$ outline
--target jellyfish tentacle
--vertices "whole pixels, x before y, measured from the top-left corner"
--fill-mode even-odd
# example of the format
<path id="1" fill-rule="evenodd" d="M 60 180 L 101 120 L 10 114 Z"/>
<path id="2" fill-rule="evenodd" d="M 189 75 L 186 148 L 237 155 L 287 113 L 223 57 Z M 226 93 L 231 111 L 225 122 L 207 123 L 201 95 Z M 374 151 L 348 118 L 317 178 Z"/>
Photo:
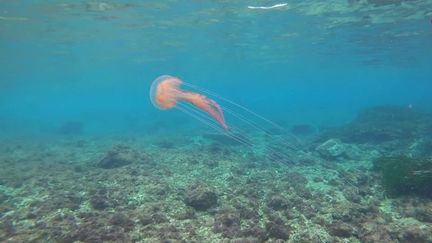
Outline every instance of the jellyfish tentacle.
<path id="1" fill-rule="evenodd" d="M 252 143 L 253 139 L 247 135 L 246 131 L 240 128 L 230 124 L 230 130 L 226 131 L 221 131 L 221 128 L 216 125 L 209 117 L 204 115 L 203 112 L 194 106 L 190 106 L 186 104 L 178 103 L 177 106 L 180 110 L 193 117 L 212 128 L 216 130 L 216 131 L 225 135 L 236 141 L 253 149 L 258 147 L 256 144 Z M 263 156 L 272 161 L 280 163 L 286 163 L 290 156 L 283 152 L 284 151 L 277 150 L 269 146 L 262 147 Z M 242 134 L 241 136 L 237 134 Z"/>
<path id="2" fill-rule="evenodd" d="M 200 92 L 216 98 L 219 100 L 226 102 L 226 103 L 238 108 L 262 121 L 267 124 L 281 131 L 285 134 L 289 135 L 294 139 L 297 144 L 297 146 L 291 149 L 295 150 L 299 150 L 299 147 L 302 147 L 302 144 L 298 138 L 294 135 L 289 133 L 285 128 L 274 122 L 249 109 L 246 107 L 235 102 L 231 100 L 221 96 L 211 91 L 186 82 L 184 82 L 183 85 L 191 88 L 196 90 Z M 260 130 L 264 131 L 265 133 L 270 134 L 268 130 L 264 128 L 260 128 Z M 228 108 L 221 105 L 222 109 L 225 111 L 229 112 Z M 284 142 L 289 143 L 290 141 L 282 136 L 282 140 L 284 140 Z"/>
<path id="3" fill-rule="evenodd" d="M 214 101 L 203 95 L 197 93 L 191 92 L 183 92 L 181 95 L 181 99 L 186 101 L 205 111 L 212 117 L 227 131 L 228 127 L 225 122 L 224 118 L 223 113 L 219 105 Z"/>
<path id="4" fill-rule="evenodd" d="M 282 150 L 279 150 L 268 145 L 261 148 L 263 153 L 265 153 L 261 155 L 272 161 L 285 163 L 289 158 L 290 156 Z M 225 133 L 230 134 L 235 134 L 237 133 L 242 134 L 243 139 L 247 140 L 248 141 L 253 141 L 254 139 L 247 135 L 246 136 L 247 132 L 243 129 L 230 124 L 230 130 Z M 252 147 L 254 150 L 258 148 L 257 144 L 249 143 L 253 146 Z"/>

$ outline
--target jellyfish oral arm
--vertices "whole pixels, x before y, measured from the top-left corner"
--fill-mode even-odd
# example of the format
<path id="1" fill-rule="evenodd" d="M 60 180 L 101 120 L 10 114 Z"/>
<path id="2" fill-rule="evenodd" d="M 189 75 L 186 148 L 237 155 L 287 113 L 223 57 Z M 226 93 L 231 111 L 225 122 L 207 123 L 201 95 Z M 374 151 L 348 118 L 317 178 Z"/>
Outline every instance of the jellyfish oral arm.
<path id="1" fill-rule="evenodd" d="M 226 130 L 228 130 L 228 126 L 226 125 L 222 109 L 220 107 L 216 102 L 210 99 L 203 95 L 197 93 L 191 92 L 184 92 L 181 96 L 181 100 L 188 102 L 206 112 L 217 121 L 220 125 L 222 127 Z"/>

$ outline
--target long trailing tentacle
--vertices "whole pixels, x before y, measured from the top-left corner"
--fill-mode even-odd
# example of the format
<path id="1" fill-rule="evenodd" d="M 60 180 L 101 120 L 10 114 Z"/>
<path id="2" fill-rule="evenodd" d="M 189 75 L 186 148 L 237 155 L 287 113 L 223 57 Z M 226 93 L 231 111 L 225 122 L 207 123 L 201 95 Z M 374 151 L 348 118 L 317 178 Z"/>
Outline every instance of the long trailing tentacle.
<path id="1" fill-rule="evenodd" d="M 178 109 L 195 118 L 199 121 L 210 127 L 214 129 L 219 133 L 225 135 L 234 140 L 246 146 L 251 149 L 255 153 L 260 151 L 264 153 L 261 155 L 272 161 L 280 163 L 291 163 L 290 156 L 282 151 L 280 151 L 269 146 L 260 147 L 259 144 L 255 143 L 252 135 L 248 135 L 246 130 L 236 126 L 230 125 L 230 130 L 223 130 L 214 122 L 200 110 L 195 107 L 194 106 L 180 103 L 176 104 Z"/>
<path id="2" fill-rule="evenodd" d="M 214 129 L 219 133 L 223 134 L 236 141 L 244 145 L 250 149 L 254 152 L 257 146 L 241 136 L 239 136 L 232 132 L 228 133 L 224 131 L 207 117 L 202 114 L 199 110 L 194 109 L 194 107 L 185 105 L 179 103 L 176 108 L 189 115 L 206 125 Z M 284 156 L 278 155 L 276 151 L 268 152 L 269 152 L 261 155 L 271 161 L 279 163 L 288 163 L 289 161 Z"/>

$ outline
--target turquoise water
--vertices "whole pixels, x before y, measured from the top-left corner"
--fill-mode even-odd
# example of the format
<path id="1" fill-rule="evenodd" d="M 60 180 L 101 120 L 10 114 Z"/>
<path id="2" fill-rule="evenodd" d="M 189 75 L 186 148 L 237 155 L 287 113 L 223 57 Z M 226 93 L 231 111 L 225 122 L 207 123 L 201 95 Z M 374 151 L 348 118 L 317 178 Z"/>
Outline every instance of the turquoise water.
<path id="1" fill-rule="evenodd" d="M 34 1 L 26 3 L 3 1 L 1 27 L 2 94 L 1 113 L 9 122 L 22 121 L 25 129 L 29 121 L 36 126 L 50 125 L 70 119 L 83 119 L 99 127 L 99 132 L 129 128 L 124 118 L 149 121 L 155 113 L 146 96 L 151 82 L 159 75 L 168 74 L 180 77 L 186 81 L 212 90 L 269 116 L 297 122 L 343 122 L 353 117 L 360 108 L 378 104 L 411 105 L 427 109 L 430 103 L 430 82 L 431 72 L 429 60 L 432 50 L 428 43 L 431 33 L 430 14 L 427 10 L 429 1 L 419 1 L 376 7 L 372 4 L 359 4 L 336 1 L 327 4 L 301 1 L 291 3 L 288 8 L 269 10 L 247 10 L 248 5 L 260 5 L 260 1 L 231 3 L 222 1 L 188 4 L 172 1 L 164 3 L 150 2 L 67 2 L 63 3 Z"/>
<path id="2" fill-rule="evenodd" d="M 0 0 L 0 125 L 2 169 L 0 180 L 0 241 L 25 242 L 31 239 L 41 242 L 154 242 L 166 240 L 193 242 L 244 242 L 261 242 L 279 239 L 291 242 L 381 242 L 430 242 L 432 202 L 415 193 L 403 201 L 398 197 L 387 199 L 383 175 L 371 170 L 373 162 L 377 157 L 399 155 L 430 160 L 430 113 L 432 109 L 432 70 L 430 60 L 432 53 L 432 1 L 375 0 L 289 1 L 286 6 L 269 9 L 252 9 L 247 6 L 273 6 L 277 1 L 11 1 Z M 253 141 L 253 146 L 231 144 L 229 138 L 176 109 L 163 111 L 157 109 L 150 103 L 149 90 L 154 79 L 163 74 L 172 75 L 231 100 L 282 126 L 282 131 L 270 135 L 234 120 L 226 113 L 226 122 L 246 129 L 239 135 Z M 212 189 L 218 200 L 217 206 L 202 210 L 186 199 L 197 181 Z M 361 221 L 328 215 L 342 207 L 349 211 L 362 207 L 371 214 Z M 247 164 L 252 160 L 249 156 L 257 151 L 265 153 L 276 151 L 290 158 L 291 164 L 275 163 L 274 157 L 256 157 L 261 163 Z M 155 204 L 165 205 L 159 210 L 166 220 L 144 222 L 139 214 Z M 104 195 L 104 189 L 112 194 L 123 193 L 99 209 L 91 195 Z M 99 165 L 113 154 L 119 154 L 127 162 L 109 169 Z M 258 216 L 244 216 L 239 206 L 260 212 Z M 94 232 L 85 234 L 79 225 L 91 222 Z M 181 220 L 175 214 L 176 209 L 195 215 Z M 312 209 L 299 209 L 299 198 L 309 201 Z M 340 203 L 316 204 L 325 195 Z M 363 191 L 359 201 L 349 199 L 351 191 Z M 106 225 L 113 228 L 113 238 L 104 238 Z M 53 219 L 60 211 L 74 219 Z M 171 235 L 162 235 L 170 227 L 178 228 Z M 247 121 L 254 121 L 256 115 L 245 113 Z M 265 122 L 257 124 L 271 130 L 275 127 Z M 378 221 L 387 227 L 374 231 Z M 247 231 L 245 224 L 262 228 Z M 73 191 L 69 197 L 58 191 Z M 254 200 L 260 202 L 264 207 L 252 205 Z M 409 204 L 417 213 L 409 214 Z M 58 201 L 54 206 L 41 203 Z M 262 182 L 251 185 L 249 179 Z M 79 198 L 70 202 L 61 198 Z M 423 233 L 411 233 L 421 227 Z M 258 195 L 248 197 L 254 189 Z M 286 146 L 273 148 L 281 142 Z M 298 152 L 287 149 L 293 145 Z M 286 178 L 298 178 L 296 183 Z"/>

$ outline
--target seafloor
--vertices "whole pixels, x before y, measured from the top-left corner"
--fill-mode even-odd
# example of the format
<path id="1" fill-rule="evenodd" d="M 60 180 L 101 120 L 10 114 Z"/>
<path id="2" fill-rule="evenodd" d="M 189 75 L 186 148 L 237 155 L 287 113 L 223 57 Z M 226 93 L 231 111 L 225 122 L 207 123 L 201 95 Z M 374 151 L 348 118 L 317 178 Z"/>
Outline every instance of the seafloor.
<path id="1" fill-rule="evenodd" d="M 216 135 L 187 137 L 181 136 L 128 135 L 122 136 L 57 135 L 30 139 L 26 138 L 2 139 L 0 143 L 0 241 L 5 242 L 432 242 L 432 201 L 429 192 L 422 191 L 389 193 L 390 188 L 383 185 L 383 173 L 373 169 L 374 161 L 385 156 L 399 155 L 403 158 L 430 158 L 432 151 L 430 133 L 432 126 L 430 114 L 413 111 L 407 108 L 379 107 L 362 112 L 353 122 L 341 127 L 317 129 L 307 125 L 297 125 L 290 130 L 300 139 L 301 148 L 289 151 L 290 160 L 286 163 L 266 160 L 253 154 L 246 148 Z M 263 144 L 277 140 L 285 134 L 275 134 L 262 140 Z M 427 175 L 431 171 L 416 172 L 416 176 Z"/>

